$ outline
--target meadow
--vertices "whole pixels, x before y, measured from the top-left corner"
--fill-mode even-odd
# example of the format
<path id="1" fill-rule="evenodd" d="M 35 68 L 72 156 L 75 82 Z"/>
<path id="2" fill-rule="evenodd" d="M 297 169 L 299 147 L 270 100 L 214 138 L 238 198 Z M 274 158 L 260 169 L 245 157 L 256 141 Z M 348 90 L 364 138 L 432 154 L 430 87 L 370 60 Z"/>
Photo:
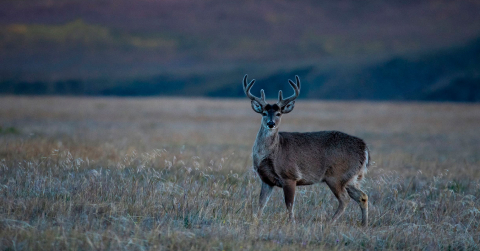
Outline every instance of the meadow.
<path id="1" fill-rule="evenodd" d="M 369 145 L 373 163 L 362 186 L 369 196 L 369 227 L 363 228 L 359 225 L 360 211 L 355 202 L 351 201 L 344 215 L 333 225 L 327 223 L 339 203 L 325 184 L 301 187 L 297 191 L 295 208 L 296 224 L 288 223 L 282 191 L 276 188 L 260 220 L 255 217 L 261 182 L 252 168 L 251 149 L 260 125 L 260 117 L 251 110 L 248 100 L 155 98 L 2 97 L 0 103 L 0 250 L 321 250 L 398 249 L 421 250 L 480 250 L 480 104 L 359 102 L 330 102 L 298 100 L 294 111 L 283 117 L 280 129 L 286 131 L 338 130 L 363 138 Z"/>

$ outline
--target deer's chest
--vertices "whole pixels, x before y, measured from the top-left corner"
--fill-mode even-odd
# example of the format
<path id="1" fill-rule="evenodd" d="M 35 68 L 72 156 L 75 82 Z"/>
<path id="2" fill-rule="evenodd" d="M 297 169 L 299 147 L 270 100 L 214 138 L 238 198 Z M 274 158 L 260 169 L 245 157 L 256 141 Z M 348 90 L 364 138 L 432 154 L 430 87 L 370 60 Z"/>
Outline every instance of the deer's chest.
<path id="1" fill-rule="evenodd" d="M 254 159 L 254 167 L 255 169 L 262 181 L 271 186 L 277 186 L 282 187 L 282 183 L 281 180 L 278 175 L 275 171 L 273 159 L 268 156 L 260 159 L 255 159 L 255 156 Z"/>

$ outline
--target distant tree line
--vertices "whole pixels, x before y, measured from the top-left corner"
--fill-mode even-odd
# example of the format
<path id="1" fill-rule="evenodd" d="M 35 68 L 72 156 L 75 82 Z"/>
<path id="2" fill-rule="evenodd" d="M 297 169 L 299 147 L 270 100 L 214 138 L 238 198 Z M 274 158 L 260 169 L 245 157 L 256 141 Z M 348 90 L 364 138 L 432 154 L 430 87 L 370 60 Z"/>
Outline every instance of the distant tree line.
<path id="1" fill-rule="evenodd" d="M 258 93 L 260 88 L 265 89 L 268 97 L 275 98 L 278 89 L 288 90 L 287 80 L 295 75 L 300 75 L 302 82 L 302 98 L 319 99 L 354 100 L 418 100 L 472 102 L 480 102 L 480 38 L 464 46 L 441 50 L 426 54 L 416 54 L 409 56 L 395 56 L 387 60 L 366 63 L 360 67 L 344 70 L 341 65 L 336 68 L 325 70 L 316 65 L 279 69 L 275 71 L 266 73 L 259 72 L 257 76 L 251 75 L 259 81 L 252 91 Z M 240 69 L 229 72 L 194 74 L 164 74 L 152 77 L 118 80 L 81 80 L 73 79 L 58 81 L 28 81 L 12 79 L 5 79 L 0 81 L 0 94 L 29 95 L 77 95 L 126 96 L 189 96 L 212 97 L 243 97 L 243 92 L 240 83 L 244 73 Z"/>

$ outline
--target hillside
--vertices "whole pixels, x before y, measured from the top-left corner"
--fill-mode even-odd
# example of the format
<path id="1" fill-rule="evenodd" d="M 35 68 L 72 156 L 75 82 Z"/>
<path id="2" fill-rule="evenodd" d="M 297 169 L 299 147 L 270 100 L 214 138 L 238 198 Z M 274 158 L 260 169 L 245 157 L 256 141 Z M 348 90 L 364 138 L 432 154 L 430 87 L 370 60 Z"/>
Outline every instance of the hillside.
<path id="1" fill-rule="evenodd" d="M 386 59 L 379 60 L 374 63 L 357 64 L 344 68 L 342 64 L 327 68 L 317 64 L 304 65 L 300 67 L 295 67 L 271 70 L 264 73 L 260 71 L 253 72 L 249 76 L 258 80 L 252 91 L 258 93 L 260 89 L 265 89 L 268 98 L 275 98 L 279 89 L 291 91 L 286 80 L 296 75 L 302 76 L 302 98 L 320 99 L 367 100 L 419 100 L 475 102 L 480 101 L 480 40 L 476 40 L 466 45 L 449 49 L 445 49 L 419 55 L 401 56 L 396 56 Z M 167 74 L 144 78 L 134 78 L 127 80 L 114 82 L 90 81 L 61 81 L 53 83 L 43 82 L 24 82 L 4 81 L 0 86 L 0 93 L 33 94 L 103 95 L 126 96 L 156 96 L 154 95 L 229 97 L 244 97 L 243 91 L 240 84 L 244 73 L 240 70 L 225 71 L 190 74 Z"/>
<path id="2" fill-rule="evenodd" d="M 298 72 L 307 84 L 303 91 L 303 97 L 329 99 L 398 99 L 471 101 L 478 99 L 459 93 L 476 90 L 478 81 L 478 58 L 473 54 L 480 32 L 480 3 L 476 1 L 371 1 L 363 4 L 351 0 L 319 2 L 269 1 L 225 2 L 220 0 L 202 1 L 136 1 L 116 0 L 92 1 L 39 0 L 32 3 L 25 1 L 1 1 L 0 7 L 0 94 L 77 95 L 120 95 L 125 96 L 150 95 L 213 96 L 236 97 L 243 95 L 236 86 L 244 73 L 265 81 L 267 92 L 271 93 L 280 87 L 287 87 L 286 80 Z M 451 57 L 462 63 L 448 64 Z M 466 87 L 458 90 L 455 86 Z"/>

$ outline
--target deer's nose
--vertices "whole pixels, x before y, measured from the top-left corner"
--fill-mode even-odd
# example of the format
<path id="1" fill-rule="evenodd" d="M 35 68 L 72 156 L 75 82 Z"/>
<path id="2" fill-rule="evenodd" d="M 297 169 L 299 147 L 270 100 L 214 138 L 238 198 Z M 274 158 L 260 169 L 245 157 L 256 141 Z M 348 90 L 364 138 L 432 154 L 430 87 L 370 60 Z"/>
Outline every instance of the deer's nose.
<path id="1" fill-rule="evenodd" d="M 267 125 L 269 128 L 273 128 L 275 125 L 275 123 L 273 121 L 269 121 L 268 123 L 267 121 Z"/>

